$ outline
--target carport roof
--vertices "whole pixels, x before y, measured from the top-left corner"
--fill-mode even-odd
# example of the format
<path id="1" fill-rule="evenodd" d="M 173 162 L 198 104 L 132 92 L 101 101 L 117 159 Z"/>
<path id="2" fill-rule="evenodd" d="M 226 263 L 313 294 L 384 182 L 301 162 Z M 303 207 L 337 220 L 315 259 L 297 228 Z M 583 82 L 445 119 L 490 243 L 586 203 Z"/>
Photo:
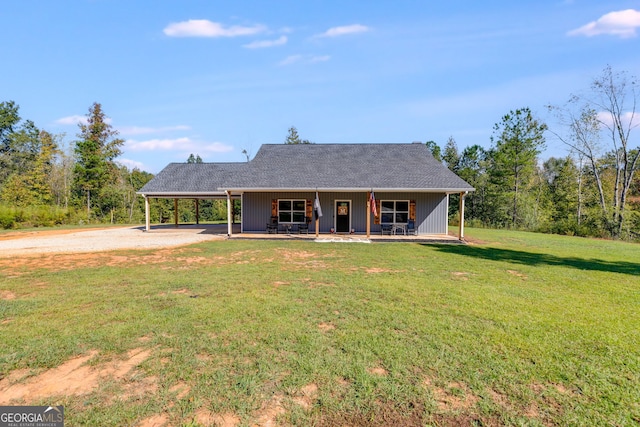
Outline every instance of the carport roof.
<path id="1" fill-rule="evenodd" d="M 224 183 L 232 181 L 233 177 L 242 174 L 247 167 L 248 163 L 170 163 L 137 192 L 146 196 L 221 196 L 225 194 Z"/>

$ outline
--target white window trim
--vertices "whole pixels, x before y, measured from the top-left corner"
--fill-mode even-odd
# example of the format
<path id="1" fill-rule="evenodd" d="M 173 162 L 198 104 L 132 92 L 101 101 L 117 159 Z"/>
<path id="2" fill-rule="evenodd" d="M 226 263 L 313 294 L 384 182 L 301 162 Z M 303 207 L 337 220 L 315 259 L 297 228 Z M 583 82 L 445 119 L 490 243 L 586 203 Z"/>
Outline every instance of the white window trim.
<path id="1" fill-rule="evenodd" d="M 282 198 L 284 199 L 278 199 L 278 208 L 277 212 L 278 218 L 278 223 L 283 224 L 301 224 L 305 223 L 306 217 L 306 211 L 307 199 L 288 199 Z M 294 212 L 303 212 L 303 220 L 301 221 L 280 221 L 280 201 L 286 201 L 291 202 L 291 211 L 282 211 L 291 213 L 291 219 L 293 220 Z M 294 202 L 304 202 L 304 210 L 293 210 Z"/>
<path id="2" fill-rule="evenodd" d="M 379 211 L 380 219 L 380 224 L 407 224 L 409 220 L 409 217 L 411 206 L 410 200 L 402 200 L 404 199 L 396 200 L 386 199 L 380 201 L 380 213 Z M 394 202 L 393 218 L 393 222 L 382 222 L 382 207 L 384 202 Z M 397 212 L 405 213 L 406 212 L 407 216 L 407 222 L 397 223 L 395 220 Z M 407 211 L 401 211 L 396 210 L 396 206 L 398 202 L 407 202 Z"/>

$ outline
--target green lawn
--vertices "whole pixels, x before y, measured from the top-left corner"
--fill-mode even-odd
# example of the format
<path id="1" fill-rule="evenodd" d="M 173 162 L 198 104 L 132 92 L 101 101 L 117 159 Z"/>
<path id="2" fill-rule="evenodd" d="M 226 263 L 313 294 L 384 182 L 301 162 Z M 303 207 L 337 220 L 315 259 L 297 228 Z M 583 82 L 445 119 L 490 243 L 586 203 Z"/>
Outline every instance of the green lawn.
<path id="1" fill-rule="evenodd" d="M 119 251 L 87 259 L 62 254 L 16 265 L 0 263 L 0 376 L 5 388 L 40 380 L 41 373 L 88 354 L 90 366 L 107 373 L 90 391 L 22 398 L 13 404 L 64 404 L 66 425 L 136 425 L 155 416 L 171 425 L 197 426 L 232 420 L 239 425 L 267 424 L 275 420 L 277 425 L 439 425 L 519 425 L 631 426 L 640 424 L 640 245 L 529 233 L 466 229 L 473 245 L 434 245 L 395 243 L 365 244 L 229 240 L 159 251 Z M 137 367 L 120 376 L 105 368 L 135 351 L 149 351 Z"/>

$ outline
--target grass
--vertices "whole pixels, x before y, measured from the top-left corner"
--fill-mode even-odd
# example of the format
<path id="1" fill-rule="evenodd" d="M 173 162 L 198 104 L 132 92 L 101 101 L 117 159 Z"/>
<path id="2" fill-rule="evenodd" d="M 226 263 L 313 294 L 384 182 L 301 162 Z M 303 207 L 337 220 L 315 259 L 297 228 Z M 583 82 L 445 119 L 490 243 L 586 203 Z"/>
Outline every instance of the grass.
<path id="1" fill-rule="evenodd" d="M 96 368 L 124 357 L 129 350 L 145 348 L 151 355 L 122 379 L 104 379 L 86 394 L 65 393 L 15 402 L 30 404 L 64 404 L 67 425 L 135 425 L 159 413 L 169 425 L 205 425 L 225 414 L 244 426 L 276 419 L 279 425 L 600 425 L 623 426 L 640 424 L 640 245 L 617 242 L 515 232 L 467 229 L 472 246 L 389 243 L 361 244 L 232 240 L 206 243 L 175 250 L 115 252 L 100 256 L 99 266 L 70 255 L 58 255 L 0 269 L 0 292 L 13 297 L 0 299 L 0 376 L 26 371 L 26 382 L 74 357 L 98 351 L 89 363 Z"/>

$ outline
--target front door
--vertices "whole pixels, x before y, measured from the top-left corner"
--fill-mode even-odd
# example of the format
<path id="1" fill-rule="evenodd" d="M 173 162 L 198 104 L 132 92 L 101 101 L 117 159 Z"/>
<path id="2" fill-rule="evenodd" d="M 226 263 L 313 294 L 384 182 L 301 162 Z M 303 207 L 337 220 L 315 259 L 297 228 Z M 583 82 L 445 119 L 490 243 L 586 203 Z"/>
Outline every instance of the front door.
<path id="1" fill-rule="evenodd" d="M 350 206 L 351 202 L 343 200 L 336 200 L 335 213 L 336 211 L 336 233 L 349 233 L 351 228 L 351 213 Z"/>

